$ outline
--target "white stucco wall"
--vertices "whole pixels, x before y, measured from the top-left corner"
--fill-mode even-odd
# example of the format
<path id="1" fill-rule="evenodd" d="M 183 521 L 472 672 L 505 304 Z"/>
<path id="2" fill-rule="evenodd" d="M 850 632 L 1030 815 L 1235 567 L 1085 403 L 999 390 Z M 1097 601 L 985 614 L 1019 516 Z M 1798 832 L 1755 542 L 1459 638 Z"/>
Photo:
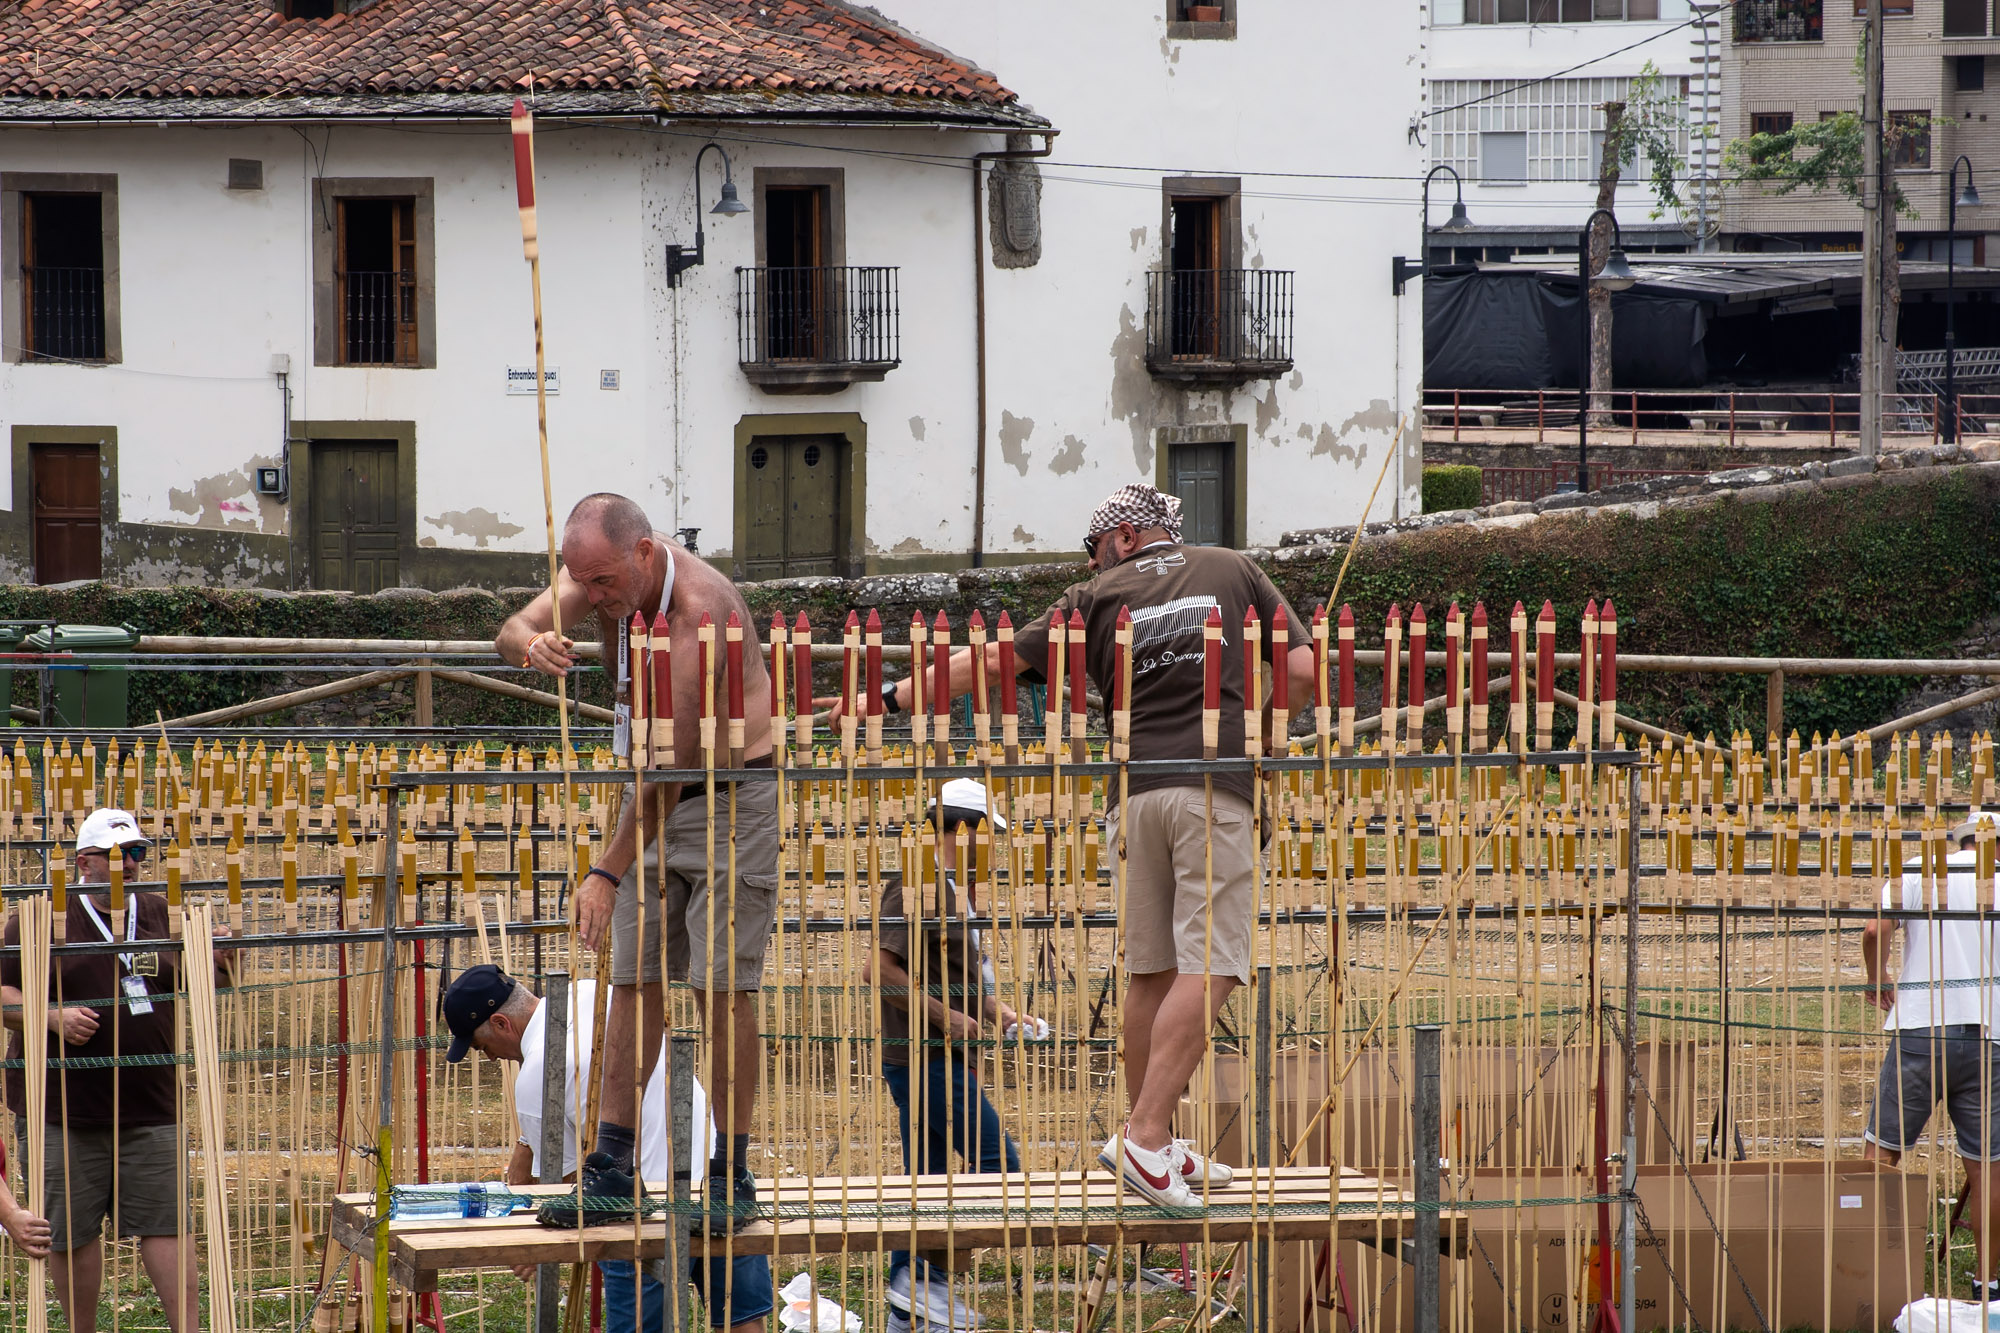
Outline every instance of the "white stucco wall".
<path id="1" fill-rule="evenodd" d="M 1423 91 L 1416 9 L 1288 6 L 1282 22 L 1247 5 L 1235 41 L 1169 40 L 1163 2 L 1079 6 L 1032 0 L 999 11 L 940 0 L 893 0 L 889 17 L 994 72 L 1064 131 L 1042 183 L 1043 260 L 1034 268 L 986 270 L 989 371 L 987 549 L 1000 557 L 1072 551 L 1089 512 L 1117 484 L 1154 477 L 1156 431 L 1172 425 L 1240 425 L 1248 432 L 1247 540 L 1356 518 L 1413 398 L 1420 353 L 1418 287 L 1392 298 L 1386 261 L 1411 249 L 1422 151 L 1404 131 Z M 521 258 L 504 125 L 0 129 L 0 171 L 117 174 L 123 359 L 115 366 L 0 363 L 0 425 L 115 427 L 120 522 L 284 534 L 305 515 L 251 493 L 252 468 L 279 456 L 280 402 L 272 355 L 289 355 L 295 421 L 415 423 L 415 539 L 447 549 L 539 553 L 544 541 L 533 397 L 505 395 L 505 368 L 533 362 L 528 270 Z M 866 556 L 871 563 L 954 563 L 971 547 L 976 432 L 970 152 L 1005 146 L 999 134 L 806 127 L 722 130 L 746 203 L 759 166 L 843 170 L 847 264 L 900 266 L 902 364 L 883 381 L 807 397 L 763 393 L 737 367 L 734 267 L 756 263 L 754 216 L 707 217 L 708 262 L 666 287 L 663 246 L 694 241 L 692 161 L 711 131 L 685 126 L 564 127 L 545 120 L 537 139 L 547 353 L 564 386 L 548 406 L 556 515 L 595 488 L 634 494 L 665 528 L 700 527 L 703 551 L 728 554 L 735 541 L 735 428 L 746 414 L 859 413 L 867 428 Z M 1244 265 L 1298 271 L 1293 373 L 1236 389 L 1186 390 L 1154 380 L 1144 367 L 1145 274 L 1162 263 L 1162 178 L 1182 173 L 1241 176 Z M 352 369 L 312 364 L 313 178 L 430 177 L 435 193 L 436 368 Z M 1406 432 L 1403 465 L 1391 467 L 1373 516 L 1415 510 L 1420 454 Z M 264 190 L 225 189 L 230 157 L 263 161 Z M 722 175 L 713 154 L 703 168 L 702 206 L 712 207 Z M 106 569 L 123 581 L 168 581 L 177 570 Z M 597 388 L 602 369 L 622 372 L 617 393 Z"/>
<path id="2" fill-rule="evenodd" d="M 1074 548 L 1092 507 L 1117 484 L 1154 478 L 1158 427 L 1235 422 L 1249 427 L 1247 540 L 1269 543 L 1288 528 L 1350 521 L 1360 513 L 1400 417 L 1410 412 L 1421 346 L 1417 286 L 1394 299 L 1386 272 L 1391 254 L 1411 252 L 1422 151 L 1404 133 L 1421 90 L 1419 6 L 1241 5 L 1235 40 L 1170 40 L 1164 0 L 1081 5 L 1031 0 L 998 9 L 943 0 L 886 0 L 877 7 L 921 36 L 988 68 L 1063 131 L 1042 174 L 1043 260 L 1034 268 L 988 272 L 991 423 L 988 546 L 997 552 Z M 1233 390 L 1182 391 L 1153 380 L 1144 367 L 1145 272 L 1162 264 L 1162 179 L 1177 174 L 1242 176 L 1242 241 L 1246 267 L 1296 270 L 1295 372 Z M 1399 497 L 1393 468 L 1373 513 L 1414 512 L 1420 476 L 1412 446 Z"/>

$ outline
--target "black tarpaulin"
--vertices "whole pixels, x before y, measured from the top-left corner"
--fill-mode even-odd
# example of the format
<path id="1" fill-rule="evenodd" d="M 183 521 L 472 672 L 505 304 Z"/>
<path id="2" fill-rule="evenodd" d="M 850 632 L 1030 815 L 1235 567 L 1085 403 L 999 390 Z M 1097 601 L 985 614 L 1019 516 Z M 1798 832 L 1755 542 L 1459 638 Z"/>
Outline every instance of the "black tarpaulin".
<path id="1" fill-rule="evenodd" d="M 1578 385 L 1579 329 L 1574 279 L 1565 285 L 1541 272 L 1445 271 L 1430 274 L 1424 281 L 1425 387 L 1437 389 L 1517 389 L 1574 388 Z M 1707 367 L 1703 346 L 1709 312 L 1700 300 L 1634 290 L 1613 294 L 1613 376 L 1617 388 L 1697 388 L 1706 381 Z"/>

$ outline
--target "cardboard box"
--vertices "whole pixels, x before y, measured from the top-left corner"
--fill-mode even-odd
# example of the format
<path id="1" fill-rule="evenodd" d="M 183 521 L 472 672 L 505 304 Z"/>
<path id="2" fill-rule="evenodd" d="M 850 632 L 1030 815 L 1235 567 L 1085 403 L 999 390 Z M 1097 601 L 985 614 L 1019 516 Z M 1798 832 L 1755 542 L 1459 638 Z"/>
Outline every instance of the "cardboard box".
<path id="1" fill-rule="evenodd" d="M 1905 1304 L 1922 1292 L 1926 1178 L 1855 1162 L 1784 1161 L 1694 1165 L 1640 1167 L 1638 1193 L 1652 1232 L 1640 1226 L 1635 1295 L 1638 1333 L 1660 1328 L 1759 1328 L 1753 1297 L 1772 1329 L 1886 1330 Z M 1597 1208 L 1591 1204 L 1540 1204 L 1472 1210 L 1472 1245 L 1466 1260 L 1446 1263 L 1439 1306 L 1449 1317 L 1456 1301 L 1463 1326 L 1475 1333 L 1578 1333 L 1588 1327 L 1597 1284 L 1590 1264 L 1597 1236 Z M 1367 1326 L 1381 1333 L 1415 1329 L 1413 1270 L 1368 1245 L 1340 1246 L 1347 1292 Z M 1274 1283 L 1274 1330 L 1335 1333 L 1329 1282 L 1321 1281 L 1318 1301 L 1305 1277 L 1314 1271 L 1316 1252 L 1296 1274 Z M 1577 1174 L 1480 1172 L 1473 1177 L 1468 1196 L 1482 1200 L 1585 1197 L 1596 1192 L 1589 1179 Z M 1620 1210 L 1611 1206 L 1614 1243 Z M 1715 1227 L 1727 1238 L 1724 1254 Z"/>

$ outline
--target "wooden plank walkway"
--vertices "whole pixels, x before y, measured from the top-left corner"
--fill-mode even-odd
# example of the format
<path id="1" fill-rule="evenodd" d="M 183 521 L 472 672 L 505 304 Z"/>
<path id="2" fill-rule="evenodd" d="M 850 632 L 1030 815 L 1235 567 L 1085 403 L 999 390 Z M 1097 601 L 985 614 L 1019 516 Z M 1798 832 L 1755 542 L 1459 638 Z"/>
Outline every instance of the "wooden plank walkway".
<path id="1" fill-rule="evenodd" d="M 831 1178 L 758 1184 L 767 1216 L 734 1237 L 734 1253 L 788 1254 L 1047 1246 L 1177 1241 L 1316 1240 L 1330 1235 L 1390 1245 L 1413 1234 L 1414 1206 L 1409 1193 L 1347 1168 L 1334 1177 L 1325 1166 L 1240 1172 L 1230 1188 L 1211 1190 L 1206 1215 L 1166 1210 L 1120 1190 L 1108 1172 Z M 416 1218 L 390 1221 L 391 1276 L 408 1291 L 435 1291 L 440 1272 L 509 1265 L 633 1258 L 635 1248 L 631 1222 L 566 1232 L 540 1226 L 529 1211 L 494 1219 Z M 374 1255 L 372 1194 L 336 1195 L 332 1219 L 333 1239 L 368 1262 Z M 659 1258 L 664 1252 L 667 1220 L 654 1214 L 639 1227 L 638 1258 Z M 1460 1210 L 1441 1213 L 1446 1252 L 1463 1254 L 1469 1229 Z M 530 1186 L 517 1192 L 537 1197 L 563 1193 L 559 1186 Z M 696 1236 L 691 1251 L 703 1253 L 708 1242 Z M 647 1187 L 656 1197 L 666 1192 L 656 1183 Z"/>

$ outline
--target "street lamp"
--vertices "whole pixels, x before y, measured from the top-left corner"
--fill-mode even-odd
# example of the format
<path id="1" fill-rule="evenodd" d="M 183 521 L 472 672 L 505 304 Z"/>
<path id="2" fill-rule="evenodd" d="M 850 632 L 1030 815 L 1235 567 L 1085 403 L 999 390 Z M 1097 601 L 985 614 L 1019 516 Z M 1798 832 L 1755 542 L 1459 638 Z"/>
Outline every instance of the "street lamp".
<path id="1" fill-rule="evenodd" d="M 710 212 L 722 216 L 733 216 L 748 212 L 748 206 L 741 201 L 733 181 L 732 165 L 726 151 L 718 144 L 711 141 L 698 150 L 694 165 L 695 213 L 697 224 L 696 242 L 692 248 L 671 244 L 666 246 L 667 282 L 669 287 L 679 287 L 679 274 L 705 262 L 705 234 L 703 229 L 699 180 L 701 158 L 712 149 L 721 156 L 725 175 L 717 203 Z"/>
<path id="2" fill-rule="evenodd" d="M 1392 257 L 1392 293 L 1401 296 L 1407 279 L 1424 274 L 1428 253 L 1428 237 L 1431 231 L 1428 224 L 1428 196 L 1431 180 L 1440 172 L 1449 173 L 1455 182 L 1455 198 L 1450 217 L 1439 230 L 1444 232 L 1461 233 L 1472 229 L 1463 198 L 1463 181 L 1459 173 L 1449 165 L 1441 163 L 1431 168 L 1422 182 L 1423 237 L 1419 260 L 1413 263 L 1403 256 Z"/>
<path id="3" fill-rule="evenodd" d="M 1613 228 L 1613 244 L 1596 279 L 1598 285 L 1611 292 L 1629 289 L 1637 280 L 1622 249 L 1622 234 L 1614 213 L 1609 208 L 1598 208 L 1591 213 L 1579 233 L 1579 284 L 1580 318 L 1578 492 L 1588 492 L 1587 459 L 1592 320 L 1589 299 L 1591 276 L 1589 270 L 1591 229 L 1599 217 L 1609 220 Z"/>
<path id="4" fill-rule="evenodd" d="M 1944 416 L 1941 432 L 1943 443 L 1957 442 L 1959 425 L 1955 391 L 1955 263 L 1956 209 L 1961 205 L 1972 207 L 1981 203 L 1972 179 L 1972 166 L 1967 156 L 1961 154 L 1952 164 L 1948 177 L 1947 283 L 1946 302 Z M 1959 163 L 1965 164 L 1966 181 L 1962 193 L 1955 188 Z"/>

